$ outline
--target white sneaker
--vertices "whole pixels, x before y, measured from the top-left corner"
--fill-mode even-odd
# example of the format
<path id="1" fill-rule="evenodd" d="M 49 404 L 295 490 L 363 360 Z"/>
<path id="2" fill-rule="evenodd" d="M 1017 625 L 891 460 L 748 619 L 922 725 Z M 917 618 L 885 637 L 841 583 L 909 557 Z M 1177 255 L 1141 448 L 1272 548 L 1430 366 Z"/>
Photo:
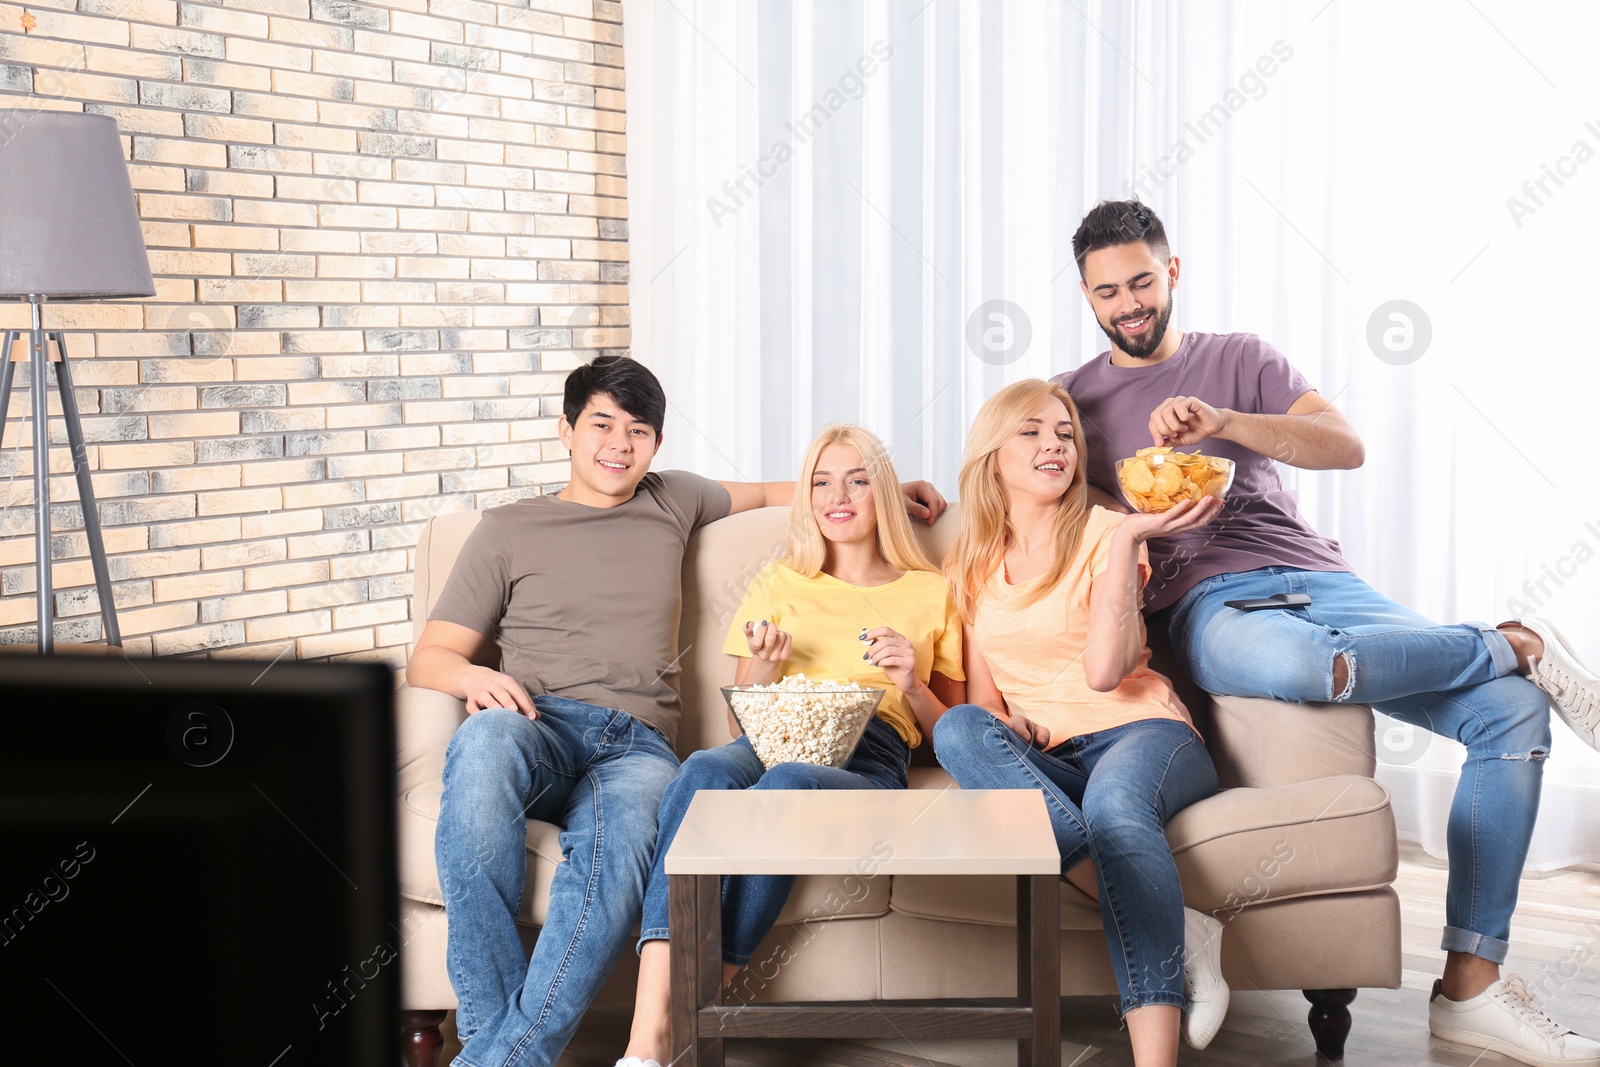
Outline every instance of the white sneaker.
<path id="1" fill-rule="evenodd" d="M 1518 976 L 1506 975 L 1474 998 L 1457 1002 L 1442 995 L 1442 982 L 1436 979 L 1429 1005 L 1429 1026 L 1434 1037 L 1500 1053 L 1536 1067 L 1600 1067 L 1600 1043 L 1558 1024 L 1538 1007 Z"/>
<path id="2" fill-rule="evenodd" d="M 658 1061 L 652 1058 L 641 1059 L 638 1057 L 625 1057 L 617 1061 L 615 1067 L 663 1067 Z"/>
<path id="3" fill-rule="evenodd" d="M 1185 1041 L 1193 1048 L 1205 1049 L 1218 1032 L 1228 1009 L 1231 994 L 1221 972 L 1221 948 L 1222 924 L 1214 917 L 1186 907 L 1184 911 L 1185 943 L 1183 977 L 1187 1008 L 1182 1017 L 1181 1032 Z"/>
<path id="4" fill-rule="evenodd" d="M 1531 617 L 1515 621 L 1539 636 L 1544 644 L 1544 655 L 1533 662 L 1530 679 L 1550 697 L 1555 711 L 1579 737 L 1593 748 L 1600 749 L 1600 679 L 1580 662 L 1571 648 L 1552 624 L 1542 618 Z"/>

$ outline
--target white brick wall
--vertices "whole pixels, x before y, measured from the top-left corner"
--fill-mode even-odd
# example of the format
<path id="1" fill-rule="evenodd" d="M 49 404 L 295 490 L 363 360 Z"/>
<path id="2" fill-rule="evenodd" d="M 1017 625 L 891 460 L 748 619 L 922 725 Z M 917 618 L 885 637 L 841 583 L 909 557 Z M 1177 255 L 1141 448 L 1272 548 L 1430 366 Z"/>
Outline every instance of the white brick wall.
<path id="1" fill-rule="evenodd" d="M 46 328 L 66 331 L 125 645 L 131 653 L 374 658 L 400 663 L 409 637 L 408 602 L 415 541 L 425 518 L 442 511 L 491 506 L 564 484 L 568 464 L 554 436 L 564 372 L 602 351 L 628 347 L 622 7 L 613 0 L 44 0 L 24 6 L 0 1 L 0 106 L 111 114 L 121 130 L 158 290 L 154 300 L 46 307 Z M 0 458 L 0 644 L 35 639 L 32 459 L 21 419 L 30 409 L 28 365 L 20 363 Z M 50 452 L 58 640 L 98 641 L 99 613 L 67 448 Z M 0 304 L 0 330 L 27 328 L 26 305 Z"/>

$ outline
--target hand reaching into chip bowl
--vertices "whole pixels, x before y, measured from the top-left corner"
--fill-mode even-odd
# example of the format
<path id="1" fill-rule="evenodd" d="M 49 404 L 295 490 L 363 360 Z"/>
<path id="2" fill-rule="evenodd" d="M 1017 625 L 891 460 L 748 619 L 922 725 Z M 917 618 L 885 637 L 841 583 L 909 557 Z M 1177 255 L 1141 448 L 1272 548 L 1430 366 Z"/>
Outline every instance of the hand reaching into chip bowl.
<path id="1" fill-rule="evenodd" d="M 1227 411 L 1212 406 L 1196 397 L 1179 396 L 1167 399 L 1152 411 L 1149 422 L 1149 430 L 1154 444 L 1181 447 L 1197 445 L 1208 438 L 1220 436 L 1227 424 Z"/>
<path id="2" fill-rule="evenodd" d="M 1147 513 L 1164 512 L 1183 500 L 1198 501 L 1205 497 L 1223 498 L 1231 486 L 1236 466 L 1230 459 L 1174 451 L 1170 446 L 1153 446 L 1139 450 L 1134 457 L 1117 461 L 1116 474 L 1124 497 L 1134 509 Z"/>

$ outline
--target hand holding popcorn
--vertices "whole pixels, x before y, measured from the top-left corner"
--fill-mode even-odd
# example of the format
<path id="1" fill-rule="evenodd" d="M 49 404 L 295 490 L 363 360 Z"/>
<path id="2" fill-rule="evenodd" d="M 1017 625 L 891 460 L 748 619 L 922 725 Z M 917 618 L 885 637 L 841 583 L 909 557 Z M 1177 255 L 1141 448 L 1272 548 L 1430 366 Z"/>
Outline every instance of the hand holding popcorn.
<path id="1" fill-rule="evenodd" d="M 755 622 L 747 621 L 744 625 L 744 631 L 751 656 L 756 659 L 780 665 L 789 658 L 792 644 L 792 634 L 778 629 L 777 620 Z"/>

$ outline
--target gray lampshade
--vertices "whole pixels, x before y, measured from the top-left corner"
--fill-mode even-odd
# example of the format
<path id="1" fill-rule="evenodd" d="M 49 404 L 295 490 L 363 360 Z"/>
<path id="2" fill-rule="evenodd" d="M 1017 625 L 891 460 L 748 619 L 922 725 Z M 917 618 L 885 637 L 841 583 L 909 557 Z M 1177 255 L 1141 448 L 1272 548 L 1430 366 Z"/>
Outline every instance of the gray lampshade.
<path id="1" fill-rule="evenodd" d="M 110 116 L 0 108 L 0 298 L 98 299 L 153 296 L 155 292 L 132 189 L 115 121 Z"/>

